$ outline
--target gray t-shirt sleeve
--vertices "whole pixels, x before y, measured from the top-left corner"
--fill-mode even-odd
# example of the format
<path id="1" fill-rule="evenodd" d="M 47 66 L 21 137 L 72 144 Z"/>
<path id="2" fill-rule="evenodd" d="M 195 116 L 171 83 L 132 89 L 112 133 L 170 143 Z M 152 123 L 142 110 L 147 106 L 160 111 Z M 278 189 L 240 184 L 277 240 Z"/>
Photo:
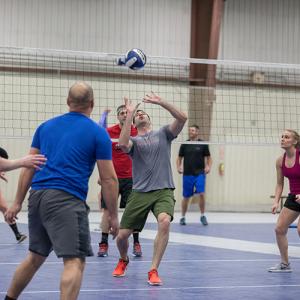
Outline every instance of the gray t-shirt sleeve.
<path id="1" fill-rule="evenodd" d="M 165 125 L 167 126 L 163 126 L 160 130 L 164 132 L 168 141 L 171 141 L 175 139 L 176 138 L 178 137 L 176 136 L 174 136 L 172 132 L 170 130 L 170 125 Z"/>
<path id="2" fill-rule="evenodd" d="M 134 149 L 135 141 L 133 137 L 130 137 L 131 143 L 132 141 L 132 146 L 130 150 L 127 154 L 131 157 L 133 156 Z"/>

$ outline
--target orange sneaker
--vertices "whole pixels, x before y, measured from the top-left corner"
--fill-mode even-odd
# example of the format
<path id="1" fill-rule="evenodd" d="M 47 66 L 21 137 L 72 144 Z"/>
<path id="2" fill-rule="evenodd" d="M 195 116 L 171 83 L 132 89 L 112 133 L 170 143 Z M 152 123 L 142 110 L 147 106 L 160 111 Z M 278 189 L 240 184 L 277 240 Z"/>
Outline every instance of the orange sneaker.
<path id="1" fill-rule="evenodd" d="M 155 286 L 162 285 L 162 282 L 160 278 L 159 277 L 158 273 L 156 269 L 153 269 L 148 272 L 148 283 L 151 285 Z"/>
<path id="2" fill-rule="evenodd" d="M 125 276 L 125 272 L 128 264 L 129 263 L 129 259 L 127 259 L 127 261 L 120 258 L 118 263 L 115 269 L 112 274 L 115 277 L 121 277 Z"/>

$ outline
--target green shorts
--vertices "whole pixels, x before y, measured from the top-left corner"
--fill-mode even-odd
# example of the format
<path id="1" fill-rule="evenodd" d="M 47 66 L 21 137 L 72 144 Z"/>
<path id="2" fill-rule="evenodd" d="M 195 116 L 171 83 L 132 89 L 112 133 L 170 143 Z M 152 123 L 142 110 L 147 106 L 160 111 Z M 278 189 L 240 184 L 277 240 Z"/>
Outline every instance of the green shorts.
<path id="1" fill-rule="evenodd" d="M 162 189 L 148 192 L 144 192 L 132 191 L 128 199 L 127 204 L 120 223 L 120 228 L 125 229 L 131 229 L 135 231 L 142 231 L 147 219 L 149 212 L 152 211 L 156 218 L 157 218 L 160 213 L 166 213 L 171 216 L 171 222 L 173 218 L 175 202 L 174 193 L 172 189 Z"/>

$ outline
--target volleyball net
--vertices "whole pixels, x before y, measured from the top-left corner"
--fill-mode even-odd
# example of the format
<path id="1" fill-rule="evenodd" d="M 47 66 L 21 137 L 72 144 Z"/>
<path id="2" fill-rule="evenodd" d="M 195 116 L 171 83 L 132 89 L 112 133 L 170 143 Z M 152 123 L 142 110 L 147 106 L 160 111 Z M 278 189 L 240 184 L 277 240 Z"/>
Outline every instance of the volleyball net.
<path id="1" fill-rule="evenodd" d="M 32 136 L 36 128 L 41 122 L 68 111 L 66 101 L 68 90 L 73 83 L 79 80 L 87 81 L 94 88 L 95 106 L 92 117 L 97 122 L 102 112 L 109 107 L 112 111 L 108 119 L 108 124 L 116 124 L 116 107 L 123 103 L 123 97 L 126 96 L 134 102 L 140 102 L 145 94 L 153 91 L 188 114 L 188 125 L 197 124 L 200 128 L 200 136 L 206 143 L 227 144 L 272 144 L 277 143 L 281 132 L 284 128 L 300 129 L 300 65 L 274 64 L 246 62 L 156 57 L 147 57 L 147 65 L 141 70 L 136 71 L 117 65 L 116 60 L 120 55 L 114 54 L 21 48 L 1 48 L 0 54 L 0 136 L 6 138 L 27 138 Z M 141 107 L 150 115 L 154 130 L 172 121 L 170 114 L 159 106 L 142 103 Z M 187 139 L 187 129 L 183 131 L 176 141 L 181 143 Z"/>

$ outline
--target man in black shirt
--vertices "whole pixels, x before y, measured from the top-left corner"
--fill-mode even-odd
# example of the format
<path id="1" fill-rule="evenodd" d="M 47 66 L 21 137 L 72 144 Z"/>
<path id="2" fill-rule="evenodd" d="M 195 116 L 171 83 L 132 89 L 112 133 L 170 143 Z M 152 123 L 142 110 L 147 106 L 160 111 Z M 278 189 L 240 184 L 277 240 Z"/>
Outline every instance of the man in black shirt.
<path id="1" fill-rule="evenodd" d="M 177 169 L 180 174 L 183 174 L 183 198 L 181 207 L 182 209 L 182 216 L 180 220 L 180 225 L 186 225 L 185 215 L 188 207 L 188 200 L 194 195 L 199 196 L 199 206 L 201 214 L 200 220 L 203 225 L 208 225 L 207 219 L 204 214 L 205 210 L 205 185 L 206 175 L 210 172 L 212 161 L 208 145 L 200 144 L 197 143 L 193 144 L 182 144 L 180 147 L 179 154 L 177 160 Z M 189 141 L 202 141 L 198 138 L 199 134 L 199 125 L 193 125 L 189 127 Z M 183 168 L 182 165 L 182 160 L 183 162 Z"/>

